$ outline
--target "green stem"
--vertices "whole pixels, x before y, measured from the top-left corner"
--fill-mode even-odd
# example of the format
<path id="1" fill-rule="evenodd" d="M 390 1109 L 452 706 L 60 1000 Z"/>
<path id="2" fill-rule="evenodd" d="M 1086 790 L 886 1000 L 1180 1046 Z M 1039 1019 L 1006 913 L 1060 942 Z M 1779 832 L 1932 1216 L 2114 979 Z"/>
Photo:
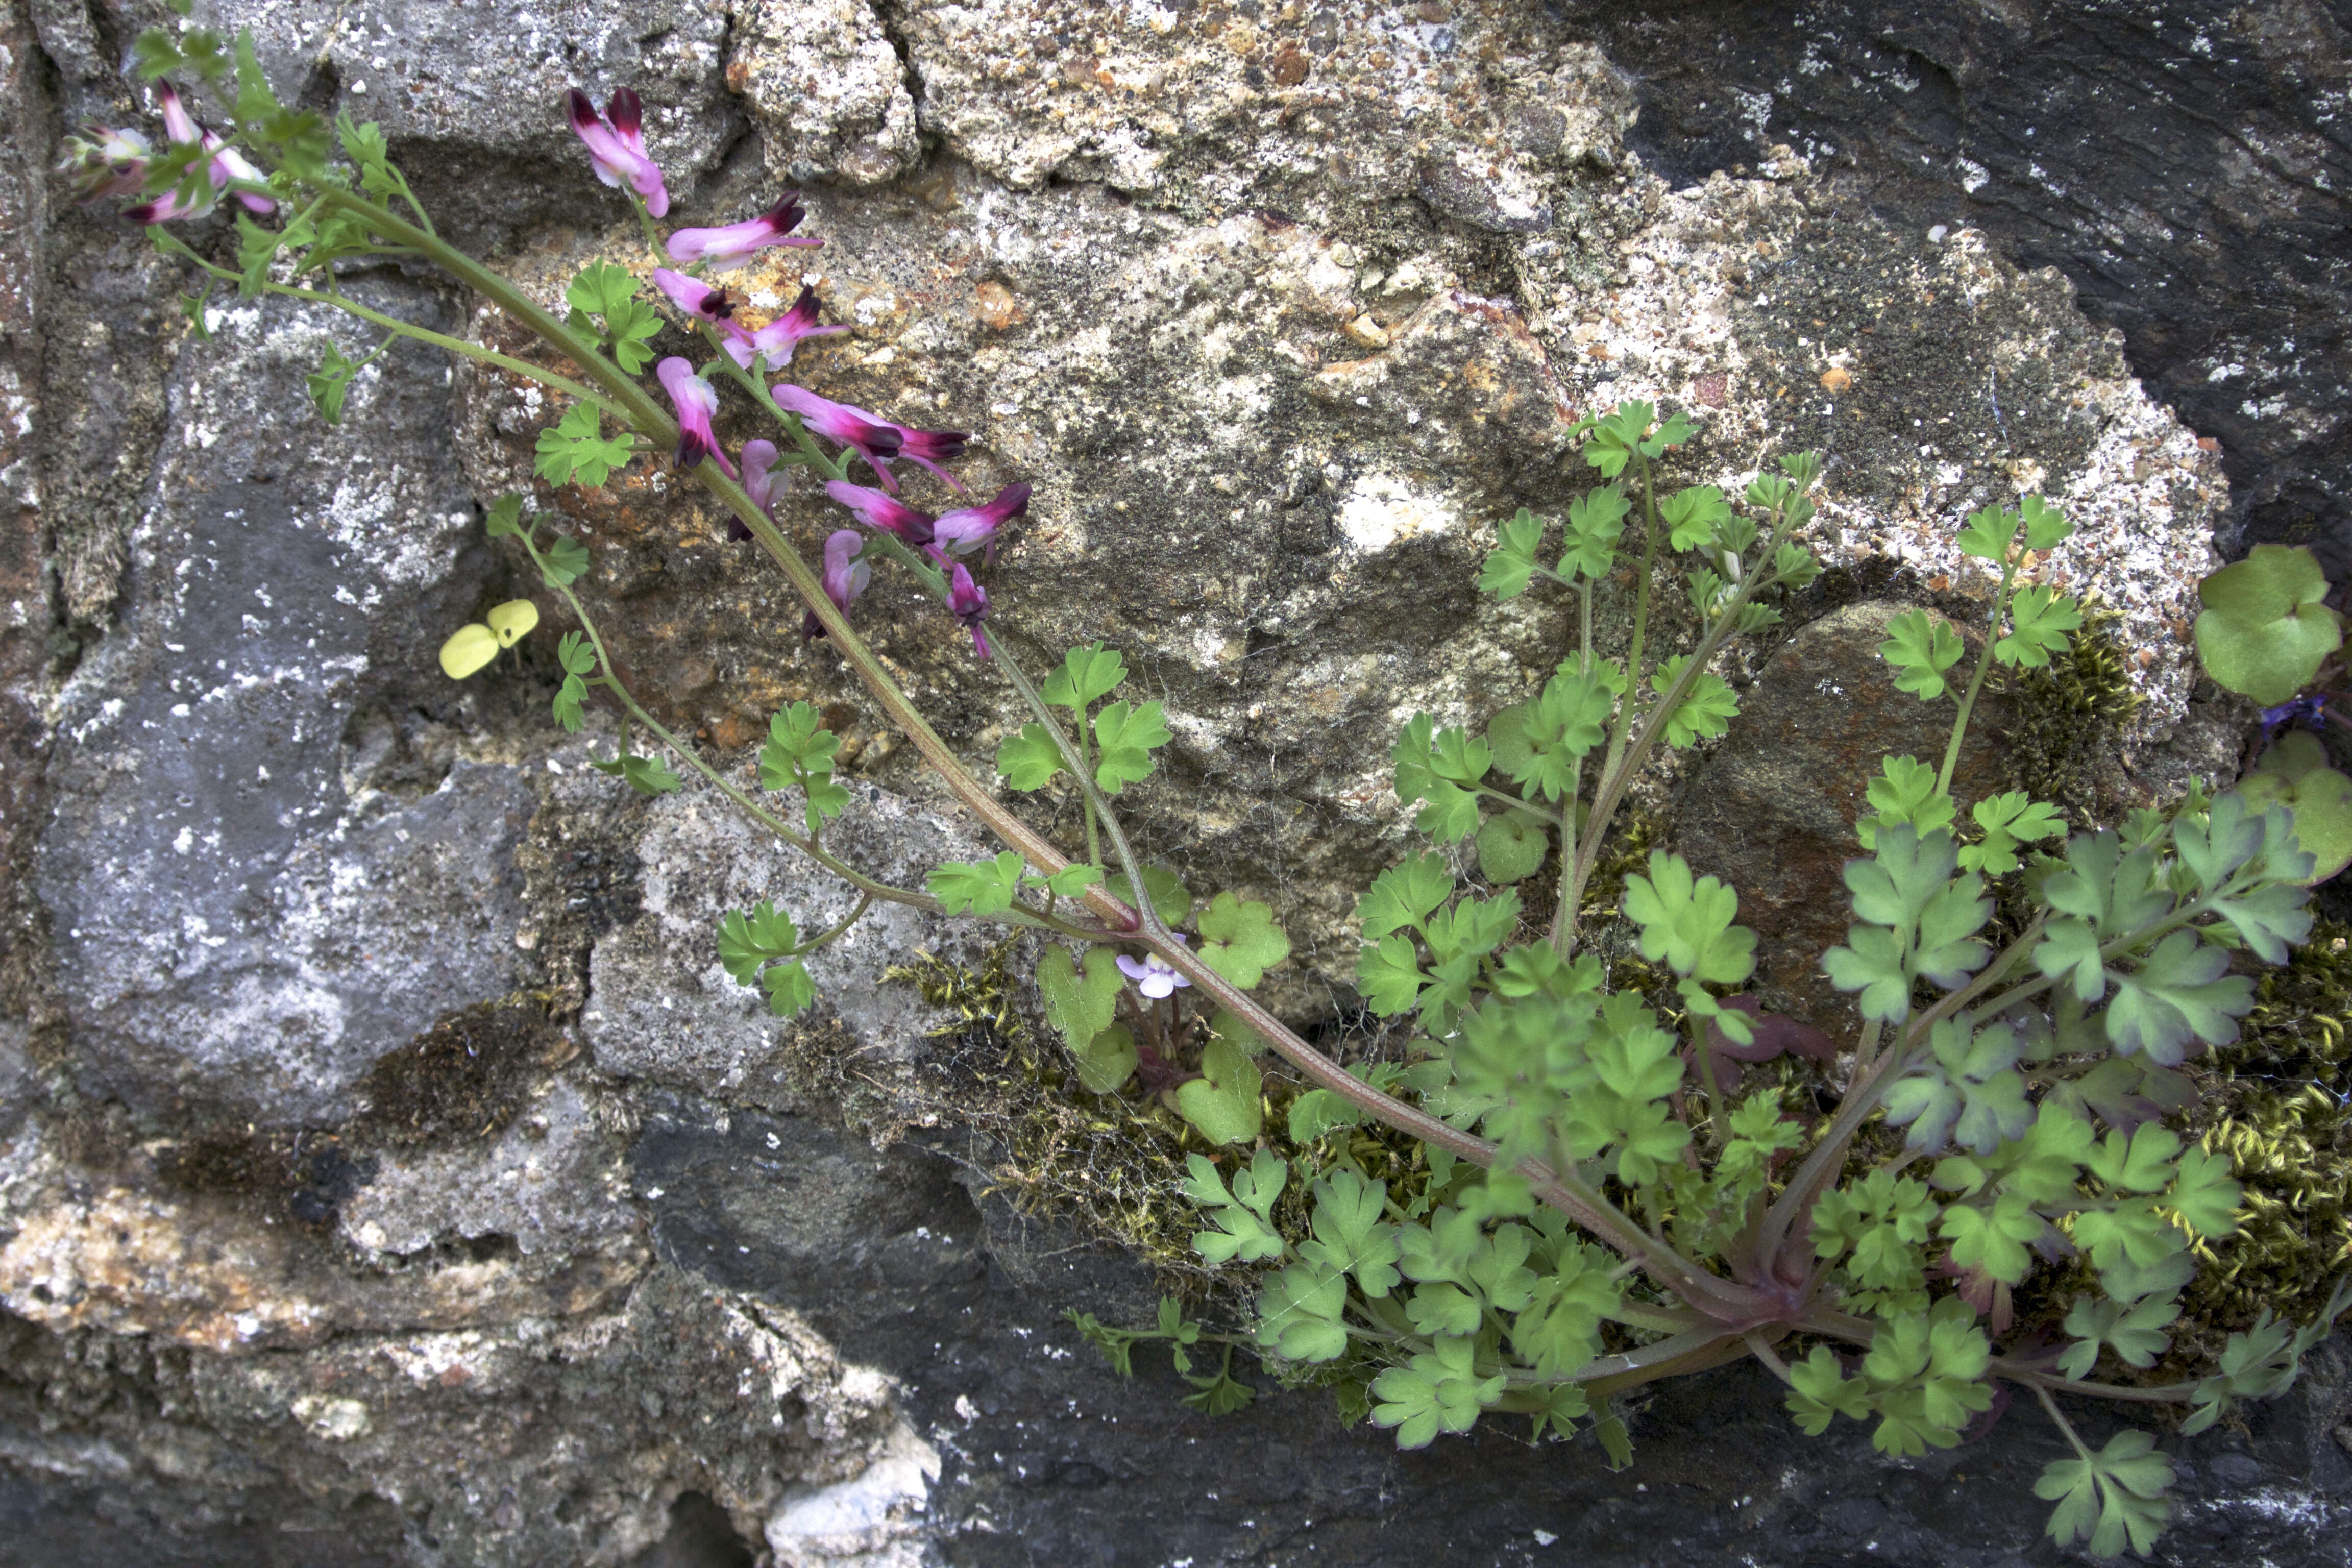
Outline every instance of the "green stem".
<path id="1" fill-rule="evenodd" d="M 543 384 L 595 405 L 625 424 L 628 416 L 619 406 L 598 392 L 551 371 L 459 339 L 415 325 L 355 302 L 341 295 L 272 283 L 264 285 L 268 292 L 331 305 L 403 336 L 526 376 Z"/>
<path id="2" fill-rule="evenodd" d="M 1948 793 L 1957 765 L 1969 719 L 1993 660 L 1993 651 L 2011 590 L 2013 573 L 2012 565 L 2004 559 L 2002 578 L 1977 664 L 1964 696 L 1960 699 L 1955 721 L 1937 777 L 1937 793 Z"/>
<path id="3" fill-rule="evenodd" d="M 857 902 L 844 920 L 820 935 L 812 938 L 795 949 L 791 956 L 803 957 L 833 942 L 848 931 L 861 918 L 878 896 L 869 890 L 862 890 Z"/>
<path id="4" fill-rule="evenodd" d="M 1759 572 L 1746 575 L 1734 597 L 1706 630 L 1677 676 L 1645 710 L 1643 723 L 1621 755 L 1614 750 L 1604 765 L 1587 825 L 1579 844 L 1562 907 L 1571 942 L 1584 889 L 1596 867 L 1612 816 L 1684 697 L 1735 631 L 1744 607 L 1757 593 L 1778 583 L 1780 576 Z M 1759 560 L 1770 559 L 1785 539 L 1790 527 L 1785 501 Z M 1637 668 L 1629 674 L 1628 705 L 1639 678 Z"/>

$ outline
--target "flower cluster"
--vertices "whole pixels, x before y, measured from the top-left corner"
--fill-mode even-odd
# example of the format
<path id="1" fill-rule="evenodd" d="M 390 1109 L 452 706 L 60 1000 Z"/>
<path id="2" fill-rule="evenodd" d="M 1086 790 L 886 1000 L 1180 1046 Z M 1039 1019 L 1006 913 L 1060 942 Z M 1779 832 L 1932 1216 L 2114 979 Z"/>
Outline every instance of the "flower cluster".
<path id="1" fill-rule="evenodd" d="M 200 145 L 209 153 L 205 174 L 131 209 L 125 215 L 133 221 L 148 224 L 200 218 L 213 211 L 218 195 L 233 180 L 260 185 L 265 176 L 244 155 L 194 119 L 169 80 L 157 81 L 158 107 L 169 142 L 175 145 Z M 140 191 L 147 183 L 152 147 L 147 137 L 136 131 L 91 124 L 83 135 L 66 138 L 59 170 L 78 200 L 87 201 Z M 250 212 L 266 217 L 276 211 L 276 200 L 256 191 L 238 191 L 236 199 Z"/>
<path id="2" fill-rule="evenodd" d="M 962 455 L 968 433 L 914 428 L 779 380 L 767 389 L 775 405 L 812 434 L 856 455 L 873 470 L 879 490 L 833 479 L 824 488 L 860 523 L 924 552 L 943 571 L 947 605 L 983 658 L 991 656 L 983 624 L 990 598 L 960 557 L 977 553 L 992 563 L 997 531 L 1025 510 L 1032 492 L 1028 484 L 1007 485 L 992 501 L 932 515 L 900 501 L 891 465 L 902 459 L 929 472 L 960 495 L 965 487 L 944 465 Z M 735 316 L 741 297 L 703 276 L 739 270 L 771 247 L 814 247 L 821 239 L 793 233 L 807 215 L 795 190 L 756 216 L 732 225 L 677 229 L 661 246 L 672 267 L 656 267 L 651 279 L 663 295 L 751 378 L 788 367 L 800 342 L 848 331 L 846 325 L 821 325 L 816 291 L 803 285 L 790 309 L 761 327 L 747 326 Z M 782 491 L 780 466 L 793 461 L 768 439 L 745 442 L 737 465 L 721 447 L 711 424 L 719 404 L 710 375 L 726 367 L 719 360 L 698 368 L 684 356 L 671 355 L 656 368 L 680 426 L 675 465 L 688 469 L 707 460 L 740 481 L 752 502 L 770 516 Z M 571 121 L 604 184 L 628 189 L 651 217 L 665 216 L 669 202 L 660 169 L 644 146 L 642 103 L 628 89 L 615 89 L 602 114 L 578 89 L 569 93 Z M 829 534 L 824 551 L 824 591 L 845 614 L 872 577 L 865 534 L 846 528 Z M 100 169 L 103 149 L 78 154 L 78 168 Z M 730 518 L 730 539 L 749 540 L 752 530 Z M 804 635 L 824 635 L 813 611 L 804 618 Z"/>

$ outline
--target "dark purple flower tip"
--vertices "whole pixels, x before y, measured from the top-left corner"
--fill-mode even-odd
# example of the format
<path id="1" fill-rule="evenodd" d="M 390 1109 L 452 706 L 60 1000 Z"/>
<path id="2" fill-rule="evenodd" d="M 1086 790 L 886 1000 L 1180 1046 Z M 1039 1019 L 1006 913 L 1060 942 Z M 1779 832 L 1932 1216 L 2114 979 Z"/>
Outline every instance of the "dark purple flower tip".
<path id="1" fill-rule="evenodd" d="M 643 110 L 639 96 L 632 89 L 625 86 L 614 89 L 606 105 L 606 115 L 615 131 L 625 138 L 634 138 L 641 135 Z"/>
<path id="2" fill-rule="evenodd" d="M 642 138 L 642 106 L 635 93 L 624 87 L 614 91 L 605 115 L 599 115 L 586 95 L 575 88 L 567 91 L 567 110 L 573 130 L 590 152 L 597 178 L 610 186 L 628 185 L 645 203 L 647 213 L 657 218 L 667 215 L 668 200 L 660 170 L 648 154 Z"/>
<path id="3" fill-rule="evenodd" d="M 728 539 L 731 542 L 751 542 L 755 537 L 751 530 L 739 518 L 730 515 L 728 521 Z"/>
<path id="4" fill-rule="evenodd" d="M 669 268 L 656 268 L 651 275 L 658 289 L 680 309 L 698 320 L 715 323 L 726 321 L 732 315 L 733 304 L 725 289 L 714 287 Z"/>
<path id="5" fill-rule="evenodd" d="M 963 555 L 984 547 L 992 559 L 997 530 L 1010 519 L 1024 514 L 1033 489 L 1026 482 L 1003 487 L 992 500 L 981 506 L 955 510 L 941 515 L 934 523 L 934 536 L 945 549 Z"/>
<path id="6" fill-rule="evenodd" d="M 860 409 L 835 403 L 790 383 L 776 383 L 772 392 L 778 405 L 800 416 L 811 431 L 859 451 L 887 489 L 895 493 L 896 483 L 883 465 L 900 452 L 901 428 L 877 419 Z"/>
<path id="7" fill-rule="evenodd" d="M 951 568 L 949 601 L 950 610 L 960 623 L 971 632 L 976 655 L 982 659 L 991 658 L 992 653 L 981 623 L 991 608 L 986 590 L 975 583 L 965 566 L 958 562 Z"/>
<path id="8" fill-rule="evenodd" d="M 691 469 L 708 458 L 732 479 L 738 471 L 717 444 L 709 420 L 718 408 L 717 395 L 709 384 L 698 377 L 689 361 L 676 355 L 665 358 L 656 368 L 657 377 L 673 401 L 680 430 L 675 462 L 677 468 Z"/>
<path id="9" fill-rule="evenodd" d="M 940 465 L 961 456 L 969 438 L 968 432 L 919 430 L 896 426 L 901 437 L 900 455 L 929 471 L 958 493 L 963 493 L 965 488 L 955 477 Z"/>

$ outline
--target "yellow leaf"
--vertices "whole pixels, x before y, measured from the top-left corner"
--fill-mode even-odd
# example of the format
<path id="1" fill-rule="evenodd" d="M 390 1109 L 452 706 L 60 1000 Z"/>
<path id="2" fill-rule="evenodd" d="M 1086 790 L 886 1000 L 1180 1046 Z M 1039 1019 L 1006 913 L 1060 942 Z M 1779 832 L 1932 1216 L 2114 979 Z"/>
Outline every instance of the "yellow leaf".
<path id="1" fill-rule="evenodd" d="M 526 598 L 499 604 L 488 612 L 486 619 L 500 647 L 510 647 L 537 626 L 540 616 L 534 603 Z"/>
<path id="2" fill-rule="evenodd" d="M 444 643 L 439 655 L 441 668 L 452 679 L 463 679 L 485 667 L 493 660 L 500 648 L 499 637 L 488 626 L 476 623 L 465 626 Z"/>

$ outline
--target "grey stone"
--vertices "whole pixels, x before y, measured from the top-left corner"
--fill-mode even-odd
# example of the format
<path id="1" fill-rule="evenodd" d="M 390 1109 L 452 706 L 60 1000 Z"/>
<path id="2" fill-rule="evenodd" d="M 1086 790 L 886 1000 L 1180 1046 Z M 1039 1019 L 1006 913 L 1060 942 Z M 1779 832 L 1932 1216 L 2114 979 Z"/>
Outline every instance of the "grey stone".
<path id="1" fill-rule="evenodd" d="M 730 31 L 729 8 L 708 0 L 656 0 L 646 5 L 604 0 L 539 0 L 520 6 L 480 0 L 385 0 L 352 7 L 311 0 L 217 0 L 220 25 L 254 30 L 264 68 L 280 96 L 381 124 L 413 182 L 444 227 L 475 244 L 501 242 L 530 224 L 574 220 L 588 211 L 620 216 L 622 197 L 576 181 L 585 155 L 571 130 L 563 93 L 579 87 L 602 109 L 615 88 L 632 88 L 645 102 L 644 134 L 675 199 L 690 196 L 698 180 L 714 171 L 744 129 L 742 112 L 721 81 Z M 559 169 L 564 177 L 560 196 L 550 186 Z"/>
<path id="2" fill-rule="evenodd" d="M 152 1114 L 184 1102 L 212 1103 L 268 1122 L 333 1118 L 373 1058 L 440 1014 L 510 988 L 520 883 L 510 861 L 530 800 L 504 768 L 460 767 L 433 795 L 393 809 L 353 811 L 341 783 L 341 729 L 379 661 L 415 669 L 431 658 L 431 627 L 468 593 L 455 564 L 475 515 L 445 456 L 443 373 L 422 357 L 396 352 L 355 383 L 343 428 L 321 435 L 299 386 L 331 330 L 330 313 L 274 303 L 224 311 L 216 342 L 190 350 L 172 389 L 173 437 L 161 453 L 149 510 L 133 536 L 124 626 L 81 665 L 58 703 L 53 812 L 37 871 L 68 1003 L 87 1044 L 78 1068 L 85 1088 Z M 377 296 L 429 313 L 429 296 Z"/>
<path id="3" fill-rule="evenodd" d="M 567 738 L 547 715 L 564 610 L 475 524 L 477 503 L 517 489 L 592 552 L 579 586 L 647 709 L 739 781 L 774 710 L 805 699 L 837 730 L 855 806 L 826 844 L 900 884 L 983 850 L 752 552 L 658 459 L 594 493 L 535 486 L 530 453 L 551 405 L 404 349 L 362 376 L 342 430 L 321 430 L 300 391 L 326 333 L 356 354 L 374 341 L 309 310 L 224 303 L 218 342 L 182 342 L 183 270 L 104 214 L 44 206 L 35 174 L 68 115 L 128 108 L 105 59 L 133 19 L 46 1 L 0 18 L 10 144 L 0 164 L 0 474 L 25 550 L 1 552 L 10 908 L 0 1002 L 0 1517 L 10 1548 L 44 1563 L 659 1565 L 792 1562 L 1544 1561 L 1544 1536 L 1595 1563 L 2050 1562 L 2031 1478 L 2062 1444 L 2022 1409 L 1986 1445 L 1897 1464 L 1853 1424 L 1794 1447 L 1775 1384 L 1737 1370 L 1627 1402 L 1641 1463 L 1613 1477 L 1587 1445 L 1531 1449 L 1500 1428 L 1410 1456 L 1238 1362 L 1260 1401 L 1218 1425 L 1187 1410 L 1158 1352 L 1117 1380 L 1060 1315 L 1147 1320 L 1158 1283 L 1129 1255 L 991 1190 L 997 1152 L 940 1109 L 942 1075 L 1000 1041 L 884 973 L 924 951 L 977 964 L 997 933 L 891 907 L 812 959 L 820 1007 L 778 1021 L 714 962 L 719 913 L 771 898 L 814 931 L 847 900 L 701 784 L 648 805 L 585 763 L 612 747 L 608 710 Z M 823 250 L 772 254 L 734 279 L 762 315 L 810 279 L 847 334 L 804 347 L 800 380 L 912 425 L 971 430 L 971 483 L 1037 487 L 987 580 L 1006 658 L 1109 637 L 1178 731 L 1162 779 L 1119 796 L 1142 841 L 1195 884 L 1272 898 L 1298 946 L 1265 994 L 1303 1023 L 1348 1014 L 1356 892 L 1412 838 L 1387 785 L 1389 736 L 1416 709 L 1471 721 L 1521 695 L 1575 636 L 1550 601 L 1491 605 L 1470 585 L 1500 517 L 1558 510 L 1591 481 L 1569 447 L 1576 418 L 1624 395 L 1704 412 L 1675 482 L 1739 484 L 1769 452 L 1816 445 L 1833 463 L 1815 543 L 1843 586 L 1886 601 L 1734 654 L 1756 720 L 1812 747 L 1827 713 L 1797 679 L 1831 640 L 1858 670 L 1894 603 L 1965 604 L 1982 583 L 1949 540 L 1968 510 L 2039 486 L 2084 525 L 2048 571 L 2116 603 L 2150 701 L 2120 763 L 2167 789 L 2227 763 L 2229 714 L 2194 711 L 2179 628 L 2227 486 L 2054 274 L 2021 271 L 1971 233 L 1927 239 L 1868 217 L 1825 163 L 1764 154 L 1742 175 L 1660 182 L 1628 150 L 1637 84 L 1541 6 L 835 3 L 397 6 L 229 0 L 287 97 L 380 121 L 446 232 L 488 246 L 546 302 L 591 258 L 645 266 L 639 235 L 562 121 L 562 89 L 636 88 L 683 222 L 725 221 L 801 183 Z M 2325 1345 L 2291 1397 L 2191 1443 L 2168 1562 L 2329 1563 L 2345 1500 L 2346 1354 Z M 982 773 L 1017 715 L 961 629 L 885 573 L 856 611 L 896 674 Z M 1696 845 L 1713 797 L 1750 816 L 1788 775 L 1732 743 L 1642 783 Z M 548 617 L 516 655 L 459 686 L 433 665 L 449 630 L 520 594 Z M 510 325 L 392 268 L 345 279 L 369 303 L 513 349 Z M 1852 771 L 1811 777 L 1815 870 L 1830 864 Z M 800 483 L 777 515 L 811 549 L 841 517 Z M 1076 803 L 1048 791 L 1021 808 L 1075 845 Z M 231 243 L 220 216 L 183 231 L 210 255 Z M 1608 647 L 1631 584 L 1600 595 Z M 722 437 L 754 433 L 730 391 Z"/>

